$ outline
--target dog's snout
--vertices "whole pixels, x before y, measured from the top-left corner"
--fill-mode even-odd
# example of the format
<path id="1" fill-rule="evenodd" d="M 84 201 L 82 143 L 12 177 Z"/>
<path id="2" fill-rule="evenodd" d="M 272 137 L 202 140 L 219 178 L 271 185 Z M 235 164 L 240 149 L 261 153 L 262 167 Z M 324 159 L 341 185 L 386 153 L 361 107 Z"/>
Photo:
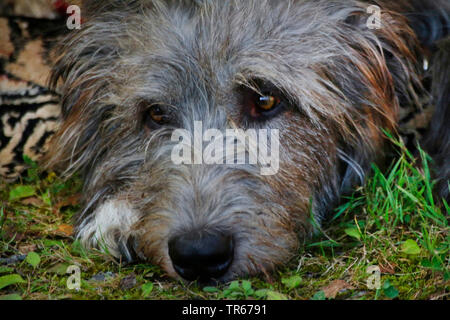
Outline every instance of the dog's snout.
<path id="1" fill-rule="evenodd" d="M 234 245 L 232 236 L 220 233 L 212 234 L 208 234 L 200 232 L 186 234 L 172 238 L 169 242 L 169 255 L 172 261 L 173 266 L 176 272 L 186 280 L 190 280 L 209 281 L 213 279 L 218 279 L 225 274 L 232 262 L 234 253 Z"/>

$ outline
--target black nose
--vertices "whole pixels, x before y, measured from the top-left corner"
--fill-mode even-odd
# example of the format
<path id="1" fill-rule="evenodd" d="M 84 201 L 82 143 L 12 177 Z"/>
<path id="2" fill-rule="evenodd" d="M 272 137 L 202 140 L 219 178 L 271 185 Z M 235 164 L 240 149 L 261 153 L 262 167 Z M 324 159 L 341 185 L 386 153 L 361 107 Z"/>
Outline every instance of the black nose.
<path id="1" fill-rule="evenodd" d="M 169 242 L 169 254 L 176 272 L 184 278 L 188 280 L 199 280 L 204 282 L 219 278 L 225 274 L 232 262 L 234 248 L 232 236 L 218 233 L 212 234 L 201 232 L 193 232 L 172 238 Z"/>

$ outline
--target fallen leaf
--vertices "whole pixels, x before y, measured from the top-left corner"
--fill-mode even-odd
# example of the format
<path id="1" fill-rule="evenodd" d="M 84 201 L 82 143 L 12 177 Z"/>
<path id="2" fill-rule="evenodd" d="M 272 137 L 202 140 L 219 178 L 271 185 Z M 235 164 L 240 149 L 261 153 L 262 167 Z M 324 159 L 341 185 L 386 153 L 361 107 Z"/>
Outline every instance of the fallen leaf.
<path id="1" fill-rule="evenodd" d="M 54 208 L 57 210 L 59 210 L 63 207 L 70 206 L 75 206 L 80 203 L 81 194 L 76 194 L 74 195 L 73 195 L 55 204 Z"/>
<path id="2" fill-rule="evenodd" d="M 354 289 L 354 287 L 353 287 L 345 281 L 341 280 L 337 279 L 339 280 L 333 280 L 328 286 L 324 287 L 321 289 L 324 293 L 326 298 L 332 298 L 334 299 L 339 292 L 343 290 L 350 289 Z"/>
<path id="3" fill-rule="evenodd" d="M 56 231 L 57 233 L 67 237 L 70 237 L 73 233 L 73 226 L 66 224 L 62 224 L 60 225 L 59 225 Z"/>
<path id="4" fill-rule="evenodd" d="M 22 203 L 26 205 L 32 205 L 36 207 L 41 207 L 45 204 L 44 203 L 40 198 L 34 197 L 29 197 L 22 200 L 21 201 Z"/>
<path id="5" fill-rule="evenodd" d="M 36 251 L 37 247 L 35 244 L 25 244 L 27 245 L 23 245 L 19 246 L 19 252 L 22 254 L 28 254 L 29 252 Z"/>
<path id="6" fill-rule="evenodd" d="M 395 266 L 393 266 L 389 264 L 384 265 L 380 264 L 379 263 L 380 272 L 384 274 L 395 274 Z"/>

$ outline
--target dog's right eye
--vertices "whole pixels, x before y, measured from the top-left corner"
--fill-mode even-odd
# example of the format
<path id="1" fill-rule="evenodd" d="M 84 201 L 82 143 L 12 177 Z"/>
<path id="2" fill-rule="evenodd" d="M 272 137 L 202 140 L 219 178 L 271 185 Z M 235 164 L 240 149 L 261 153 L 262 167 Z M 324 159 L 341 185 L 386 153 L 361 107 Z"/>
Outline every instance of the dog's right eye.
<path id="1" fill-rule="evenodd" d="M 241 97 L 241 103 L 243 107 L 244 113 L 249 119 L 256 121 L 266 121 L 276 116 L 285 110 L 288 103 L 282 92 L 273 85 L 257 79 L 252 81 L 254 88 L 250 88 L 245 86 L 240 87 L 239 89 Z"/>
<path id="2" fill-rule="evenodd" d="M 151 129 L 156 129 L 162 126 L 167 125 L 171 123 L 171 116 L 166 107 L 159 105 L 152 105 L 151 107 L 147 109 L 145 113 L 144 120 L 146 126 Z"/>

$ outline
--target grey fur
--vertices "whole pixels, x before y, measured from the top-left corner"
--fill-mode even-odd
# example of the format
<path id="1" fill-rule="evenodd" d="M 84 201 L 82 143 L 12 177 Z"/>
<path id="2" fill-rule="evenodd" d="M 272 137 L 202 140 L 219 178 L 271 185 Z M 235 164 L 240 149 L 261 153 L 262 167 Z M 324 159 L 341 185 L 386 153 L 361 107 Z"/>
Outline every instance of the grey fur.
<path id="1" fill-rule="evenodd" d="M 260 0 L 230 1 L 140 1 L 109 1 L 88 3 L 87 20 L 81 31 L 73 33 L 66 41 L 54 70 L 53 83 L 62 77 L 63 107 L 65 125 L 56 137 L 51 164 L 62 166 L 68 175 L 79 170 L 85 174 L 84 209 L 78 216 L 78 233 L 88 246 L 95 232 L 86 233 L 86 226 L 93 223 L 98 208 L 106 201 L 125 201 L 138 216 L 138 222 L 126 232 L 110 230 L 117 240 L 112 249 L 130 258 L 133 250 L 139 257 L 161 265 L 170 275 L 177 276 L 168 257 L 167 242 L 172 236 L 198 230 L 209 232 L 231 232 L 236 243 L 234 263 L 221 281 L 240 275 L 270 271 L 294 255 L 301 239 L 313 231 L 309 222 L 310 202 L 316 220 L 320 222 L 336 204 L 340 196 L 362 182 L 372 162 L 382 160 L 385 141 L 379 127 L 395 130 L 400 96 L 409 101 L 411 84 L 419 85 L 416 62 L 413 53 L 418 47 L 412 32 L 396 14 L 384 12 L 382 30 L 369 30 L 366 26 L 366 3 L 349 0 L 289 1 Z M 261 176 L 257 165 L 230 166 L 210 165 L 174 165 L 170 159 L 172 127 L 148 131 L 144 127 L 142 119 L 147 107 L 155 102 L 173 107 L 178 126 L 191 131 L 194 120 L 202 120 L 205 128 L 270 128 L 281 129 L 280 172 L 272 177 Z M 270 82 L 280 90 L 289 102 L 288 110 L 270 120 L 261 123 L 243 120 L 238 88 L 253 87 L 254 78 Z"/>

